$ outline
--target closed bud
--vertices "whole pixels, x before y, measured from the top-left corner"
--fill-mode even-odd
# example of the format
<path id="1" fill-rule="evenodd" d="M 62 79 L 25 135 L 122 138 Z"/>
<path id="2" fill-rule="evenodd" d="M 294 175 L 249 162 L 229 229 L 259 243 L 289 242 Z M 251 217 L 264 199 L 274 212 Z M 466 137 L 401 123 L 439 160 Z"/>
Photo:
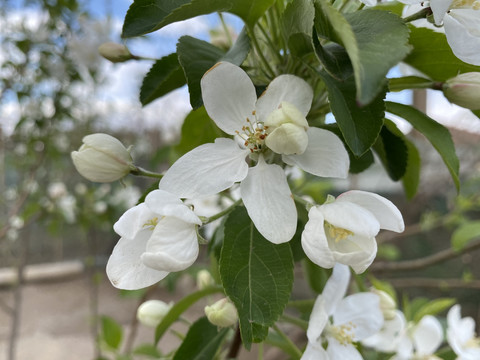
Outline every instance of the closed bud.
<path id="1" fill-rule="evenodd" d="M 134 57 L 125 45 L 112 42 L 108 42 L 101 44 L 98 48 L 99 54 L 106 59 L 114 63 L 127 61 L 133 59 Z"/>
<path id="2" fill-rule="evenodd" d="M 148 300 L 140 305 L 137 310 L 137 318 L 140 323 L 146 326 L 151 327 L 156 327 L 163 319 L 173 306 L 173 301 L 168 304 L 160 300 Z"/>
<path id="3" fill-rule="evenodd" d="M 197 273 L 196 280 L 197 286 L 199 290 L 202 290 L 208 287 L 215 285 L 215 282 L 213 278 L 208 270 L 202 269 Z"/>
<path id="4" fill-rule="evenodd" d="M 383 314 L 385 320 L 391 320 L 395 318 L 396 314 L 396 310 L 397 308 L 395 300 L 386 292 L 385 291 L 374 288 L 371 291 L 375 294 L 379 296 L 380 302 L 380 307 Z"/>
<path id="5" fill-rule="evenodd" d="M 450 102 L 468 109 L 475 110 L 480 110 L 480 73 L 476 72 L 472 72 L 468 73 L 464 73 L 448 80 L 443 85 L 443 91 L 445 96 Z"/>
<path id="6" fill-rule="evenodd" d="M 83 144 L 78 151 L 72 151 L 71 156 L 74 164 L 77 170 L 82 176 L 91 181 L 98 182 L 112 182 L 120 179 L 127 175 L 130 171 L 134 170 L 133 160 L 129 152 L 118 139 L 106 134 L 100 133 L 85 136 L 83 139 Z"/>
<path id="7" fill-rule="evenodd" d="M 302 154 L 305 150 L 308 144 L 308 137 L 306 131 L 308 128 L 308 122 L 300 111 L 293 105 L 287 102 L 282 102 L 278 109 L 274 110 L 267 118 L 264 124 L 268 134 L 265 141 L 266 145 L 273 151 L 279 154 L 289 155 L 296 154 Z"/>
<path id="8" fill-rule="evenodd" d="M 227 298 L 223 298 L 210 306 L 206 306 L 204 310 L 207 317 L 210 322 L 215 325 L 221 327 L 228 327 L 233 325 L 237 323 L 238 318 L 238 314 L 236 308 Z"/>

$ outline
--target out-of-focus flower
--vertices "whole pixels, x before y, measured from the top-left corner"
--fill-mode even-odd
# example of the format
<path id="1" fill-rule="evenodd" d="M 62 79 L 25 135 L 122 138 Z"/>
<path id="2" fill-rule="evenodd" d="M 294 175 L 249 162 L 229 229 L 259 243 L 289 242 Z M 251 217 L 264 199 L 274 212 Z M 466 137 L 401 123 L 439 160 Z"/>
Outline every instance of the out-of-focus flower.
<path id="1" fill-rule="evenodd" d="M 210 322 L 215 325 L 221 327 L 226 327 L 233 326 L 238 320 L 238 314 L 234 304 L 230 302 L 228 298 L 224 298 L 219 300 L 212 305 L 206 306 L 204 310 L 207 317 Z"/>
<path id="2" fill-rule="evenodd" d="M 106 59 L 114 63 L 120 62 L 124 62 L 130 60 L 134 58 L 133 56 L 125 45 L 112 42 L 106 42 L 101 44 L 98 48 L 99 54 Z"/>
<path id="3" fill-rule="evenodd" d="M 446 98 L 451 102 L 457 105 L 473 110 L 480 110 L 480 73 L 476 72 L 466 73 L 460 74 L 446 81 L 443 86 L 443 92 Z"/>
<path id="4" fill-rule="evenodd" d="M 475 360 L 480 359 L 480 339 L 475 334 L 475 322 L 473 318 L 469 317 L 461 318 L 461 307 L 457 304 L 450 309 L 447 315 L 447 340 L 452 349 L 458 357 L 457 360 Z"/>
<path id="5" fill-rule="evenodd" d="M 106 134 L 100 133 L 85 136 L 83 139 L 83 144 L 78 151 L 72 151 L 71 156 L 74 164 L 78 172 L 84 177 L 91 181 L 98 182 L 112 182 L 120 179 L 127 175 L 134 168 L 133 164 L 133 160 L 129 152 L 118 139 Z"/>
<path id="6" fill-rule="evenodd" d="M 384 323 L 381 329 L 375 334 L 367 338 L 362 340 L 362 342 L 365 346 L 370 347 L 378 351 L 388 353 L 393 353 L 397 351 L 401 340 L 406 330 L 406 321 L 404 316 L 402 312 L 396 309 L 393 318 L 386 319 L 384 313 Z"/>
<path id="7" fill-rule="evenodd" d="M 47 192 L 50 197 L 51 198 L 55 200 L 67 195 L 67 190 L 65 184 L 62 182 L 54 182 L 49 185 L 47 189 Z"/>
<path id="8" fill-rule="evenodd" d="M 197 288 L 198 287 L 200 291 L 208 287 L 215 285 L 215 281 L 209 271 L 205 269 L 201 269 L 197 274 L 196 279 Z"/>
<path id="9" fill-rule="evenodd" d="M 149 300 L 144 302 L 138 307 L 136 315 L 139 322 L 144 325 L 150 327 L 156 327 L 163 319 L 173 306 L 173 302 L 168 303 L 168 304 L 160 300 Z"/>
<path id="10" fill-rule="evenodd" d="M 336 262 L 351 266 L 358 273 L 364 272 L 373 261 L 377 252 L 377 244 L 375 238 L 381 228 L 401 233 L 404 229 L 403 219 L 399 210 L 388 200 L 374 193 L 353 190 L 342 194 L 335 199 L 330 195 L 325 204 L 312 207 L 309 212 L 309 219 L 302 234 L 302 246 L 306 254 L 313 263 L 325 268 L 332 268 Z"/>

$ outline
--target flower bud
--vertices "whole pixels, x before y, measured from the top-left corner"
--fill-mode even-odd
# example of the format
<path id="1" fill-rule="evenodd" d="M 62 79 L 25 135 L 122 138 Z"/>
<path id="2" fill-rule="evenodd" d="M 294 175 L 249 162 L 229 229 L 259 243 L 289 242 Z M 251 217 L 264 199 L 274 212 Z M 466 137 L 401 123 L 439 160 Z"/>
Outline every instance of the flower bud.
<path id="1" fill-rule="evenodd" d="M 395 318 L 396 314 L 396 310 L 397 308 L 395 300 L 387 293 L 385 291 L 374 288 L 370 291 L 379 296 L 380 304 L 380 308 L 383 314 L 385 320 L 391 320 Z"/>
<path id="2" fill-rule="evenodd" d="M 133 56 L 125 45 L 120 44 L 112 42 L 107 42 L 101 44 L 98 48 L 99 54 L 106 59 L 114 63 L 120 62 L 124 62 L 130 60 L 134 58 Z"/>
<path id="3" fill-rule="evenodd" d="M 140 323 L 146 326 L 152 327 L 156 327 L 163 319 L 173 306 L 173 301 L 168 304 L 160 300 L 148 300 L 140 305 L 137 310 L 137 318 Z"/>
<path id="4" fill-rule="evenodd" d="M 238 318 L 238 314 L 236 308 L 227 298 L 223 298 L 210 306 L 206 306 L 204 310 L 207 317 L 210 322 L 215 325 L 221 327 L 228 327 L 233 325 L 237 322 Z"/>
<path id="5" fill-rule="evenodd" d="M 458 74 L 457 76 L 446 81 L 443 85 L 443 91 L 445 96 L 450 102 L 468 109 L 475 110 L 480 110 L 480 73 L 476 72 Z"/>
<path id="6" fill-rule="evenodd" d="M 287 155 L 298 154 L 302 154 L 305 150 L 308 144 L 308 136 L 306 132 L 308 128 L 308 122 L 300 111 L 293 105 L 287 102 L 282 102 L 278 109 L 274 110 L 267 118 L 264 124 L 268 134 L 265 141 L 266 145 L 273 151 L 277 153 Z"/>
<path id="7" fill-rule="evenodd" d="M 197 274 L 196 279 L 196 283 L 199 290 L 202 290 L 208 287 L 215 285 L 215 282 L 213 278 L 208 270 L 202 269 Z"/>
<path id="8" fill-rule="evenodd" d="M 118 139 L 106 134 L 98 133 L 83 137 L 83 144 L 78 151 L 72 151 L 71 156 L 74 164 L 77 170 L 82 176 L 91 181 L 98 182 L 112 182 L 120 179 L 127 175 L 133 168 L 133 160 L 129 152 Z"/>

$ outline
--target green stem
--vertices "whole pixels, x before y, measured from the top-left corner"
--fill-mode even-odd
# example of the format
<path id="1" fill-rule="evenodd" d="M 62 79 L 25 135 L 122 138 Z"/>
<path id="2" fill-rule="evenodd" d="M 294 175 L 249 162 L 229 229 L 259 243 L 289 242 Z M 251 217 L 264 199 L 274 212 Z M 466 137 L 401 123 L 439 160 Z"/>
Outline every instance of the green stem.
<path id="1" fill-rule="evenodd" d="M 273 325 L 273 328 L 277 333 L 282 338 L 285 343 L 291 350 L 291 352 L 297 355 L 297 359 L 299 359 L 302 357 L 302 353 L 300 349 L 288 338 L 284 332 L 279 329 L 277 325 Z"/>
<path id="2" fill-rule="evenodd" d="M 228 41 L 229 46 L 231 46 L 233 45 L 233 41 L 231 37 L 230 32 L 227 25 L 224 20 L 223 15 L 221 12 L 219 12 L 217 13 L 219 17 L 223 28 Z"/>
<path id="3" fill-rule="evenodd" d="M 416 13 L 409 16 L 403 19 L 406 23 L 414 21 L 419 19 L 423 19 L 433 14 L 433 13 L 430 7 L 426 8 L 425 8 Z"/>
<path id="4" fill-rule="evenodd" d="M 272 52 L 277 59 L 278 59 L 279 63 L 281 63 L 283 62 L 283 58 L 282 57 L 276 49 L 276 48 L 268 34 L 264 27 L 259 23 L 258 22 L 258 26 L 260 30 L 265 38 L 268 44 L 270 49 L 271 49 L 271 54 Z"/>
<path id="5" fill-rule="evenodd" d="M 308 326 L 308 322 L 304 320 L 284 314 L 280 317 L 280 321 L 290 323 L 295 325 L 303 329 L 303 330 L 307 330 Z"/>
<path id="6" fill-rule="evenodd" d="M 241 204 L 242 200 L 240 199 L 236 201 L 231 205 L 225 209 L 214 215 L 210 217 L 206 217 L 202 218 L 202 220 L 203 224 L 207 224 L 216 220 L 221 217 L 228 214 L 235 209 L 235 207 Z"/>
<path id="7" fill-rule="evenodd" d="M 160 179 L 164 176 L 162 174 L 156 173 L 142 168 L 134 165 L 134 167 L 131 171 L 130 174 L 137 176 L 142 176 L 156 178 Z"/>
<path id="8" fill-rule="evenodd" d="M 249 27 L 248 30 L 251 39 L 254 47 L 260 59 L 264 66 L 268 76 L 272 79 L 275 77 L 275 73 L 273 70 L 265 57 L 256 37 L 253 27 Z"/>
<path id="9" fill-rule="evenodd" d="M 392 78 L 388 79 L 389 83 L 389 91 L 396 92 L 408 89 L 427 89 L 442 90 L 443 86 L 443 82 L 437 82 L 413 76 L 409 76 L 405 77 L 397 78 Z"/>
<path id="10" fill-rule="evenodd" d="M 309 209 L 314 206 L 314 204 L 312 204 L 306 200 L 299 196 L 295 194 L 293 194 L 293 195 L 295 202 L 296 202 L 305 206 L 308 212 Z"/>

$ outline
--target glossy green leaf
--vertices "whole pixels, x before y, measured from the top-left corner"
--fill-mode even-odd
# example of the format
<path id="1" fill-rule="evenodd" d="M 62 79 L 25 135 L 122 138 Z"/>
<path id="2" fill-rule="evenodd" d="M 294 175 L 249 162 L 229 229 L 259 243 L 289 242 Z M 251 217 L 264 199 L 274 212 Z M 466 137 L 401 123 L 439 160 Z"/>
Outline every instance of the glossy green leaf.
<path id="1" fill-rule="evenodd" d="M 284 35 L 287 40 L 288 46 L 291 52 L 295 55 L 301 57 L 311 52 L 312 50 L 311 40 L 315 14 L 314 9 L 313 0 L 297 0 L 288 3 L 282 15 L 281 22 Z"/>
<path id="2" fill-rule="evenodd" d="M 398 130 L 394 123 L 389 120 L 385 120 L 385 125 L 382 129 L 378 138 L 374 146 L 375 151 L 379 157 L 389 176 L 394 181 L 398 181 L 404 176 L 407 167 L 408 153 L 407 146 L 405 143 L 403 134 Z"/>
<path id="3" fill-rule="evenodd" d="M 176 352 L 172 360 L 209 360 L 213 359 L 228 332 L 228 327 L 218 331 L 216 326 L 210 323 L 206 317 L 203 317 L 196 321 L 190 328 L 184 340 Z"/>
<path id="4" fill-rule="evenodd" d="M 462 225 L 453 232 L 451 240 L 452 246 L 455 251 L 460 251 L 469 243 L 473 240 L 480 238 L 480 221 L 476 221 L 472 222 L 468 222 Z"/>
<path id="5" fill-rule="evenodd" d="M 166 56 L 155 62 L 155 63 L 144 78 L 140 91 L 140 102 L 145 105 L 160 97 L 164 96 L 171 91 L 176 89 L 186 84 L 185 76 L 178 60 L 176 52 L 171 54 Z"/>
<path id="6" fill-rule="evenodd" d="M 430 301 L 421 307 L 414 313 L 414 322 L 418 322 L 426 315 L 436 315 L 439 313 L 444 311 L 449 308 L 454 304 L 455 304 L 456 300 L 452 298 L 441 298 Z"/>
<path id="7" fill-rule="evenodd" d="M 318 73 L 324 81 L 327 87 L 329 101 L 332 112 L 347 144 L 355 156 L 359 157 L 366 152 L 375 142 L 383 125 L 384 119 L 384 104 L 383 99 L 386 93 L 385 89 L 368 106 L 359 107 L 356 101 L 356 94 L 355 85 L 352 78 L 345 81 L 338 81 L 323 71 Z"/>
<path id="8" fill-rule="evenodd" d="M 155 344 L 158 344 L 158 342 L 164 334 L 174 322 L 178 320 L 181 315 L 191 306 L 196 302 L 202 298 L 209 295 L 222 292 L 222 288 L 214 286 L 216 287 L 209 287 L 205 289 L 192 293 L 188 295 L 174 304 L 173 306 L 157 327 L 155 333 Z"/>
<path id="9" fill-rule="evenodd" d="M 207 14 L 218 12 L 229 12 L 237 15 L 244 20 L 247 25 L 253 26 L 256 22 L 274 2 L 274 0 L 257 0 L 253 1 L 237 0 L 135 0 L 128 10 L 124 21 L 122 37 L 131 37 L 143 35 L 157 30 L 169 24 Z"/>
<path id="10" fill-rule="evenodd" d="M 455 147 L 448 129 L 426 115 L 422 112 L 410 106 L 391 102 L 387 102 L 386 104 L 388 112 L 401 117 L 411 123 L 413 127 L 424 135 L 439 153 L 448 169 L 458 191 L 460 187 L 459 176 L 459 161 L 455 151 Z"/>
<path id="11" fill-rule="evenodd" d="M 414 197 L 417 191 L 420 180 L 420 176 L 421 160 L 419 152 L 415 145 L 410 141 L 406 138 L 404 138 L 405 145 L 407 146 L 408 159 L 407 160 L 407 167 L 404 175 L 402 179 L 402 182 L 406 196 L 409 200 Z"/>
<path id="12" fill-rule="evenodd" d="M 246 28 L 243 28 L 237 38 L 235 42 L 232 46 L 222 58 L 221 60 L 224 61 L 230 62 L 237 65 L 241 65 L 246 58 L 250 50 L 250 40 L 247 34 Z"/>
<path id="13" fill-rule="evenodd" d="M 353 68 L 349 57 L 345 49 L 338 44 L 332 43 L 322 46 L 317 37 L 316 32 L 314 32 L 312 41 L 315 49 L 315 53 L 318 59 L 322 64 L 326 72 L 335 79 L 342 81 L 347 79 L 353 75 Z"/>
<path id="14" fill-rule="evenodd" d="M 119 349 L 122 339 L 123 335 L 123 331 L 121 326 L 113 319 L 107 316 L 101 316 L 101 334 L 102 338 L 108 346 L 114 349 Z"/>
<path id="15" fill-rule="evenodd" d="M 219 263 L 221 279 L 226 293 L 233 302 L 238 310 L 241 334 L 244 346 L 249 349 L 252 342 L 259 342 L 264 340 L 268 332 L 268 327 L 272 325 L 282 313 L 289 299 L 293 282 L 293 261 L 291 249 L 288 244 L 275 245 L 264 238 L 256 229 L 249 217 L 244 207 L 238 207 L 229 215 L 225 225 L 224 242 Z"/>
<path id="16" fill-rule="evenodd" d="M 461 73 L 476 71 L 480 71 L 480 67 L 465 63 L 456 57 L 453 53 L 448 43 L 444 34 L 425 28 L 417 28 L 410 25 L 410 42 L 413 46 L 413 50 L 403 61 L 412 66 L 431 78 L 436 81 L 444 81 Z"/>

